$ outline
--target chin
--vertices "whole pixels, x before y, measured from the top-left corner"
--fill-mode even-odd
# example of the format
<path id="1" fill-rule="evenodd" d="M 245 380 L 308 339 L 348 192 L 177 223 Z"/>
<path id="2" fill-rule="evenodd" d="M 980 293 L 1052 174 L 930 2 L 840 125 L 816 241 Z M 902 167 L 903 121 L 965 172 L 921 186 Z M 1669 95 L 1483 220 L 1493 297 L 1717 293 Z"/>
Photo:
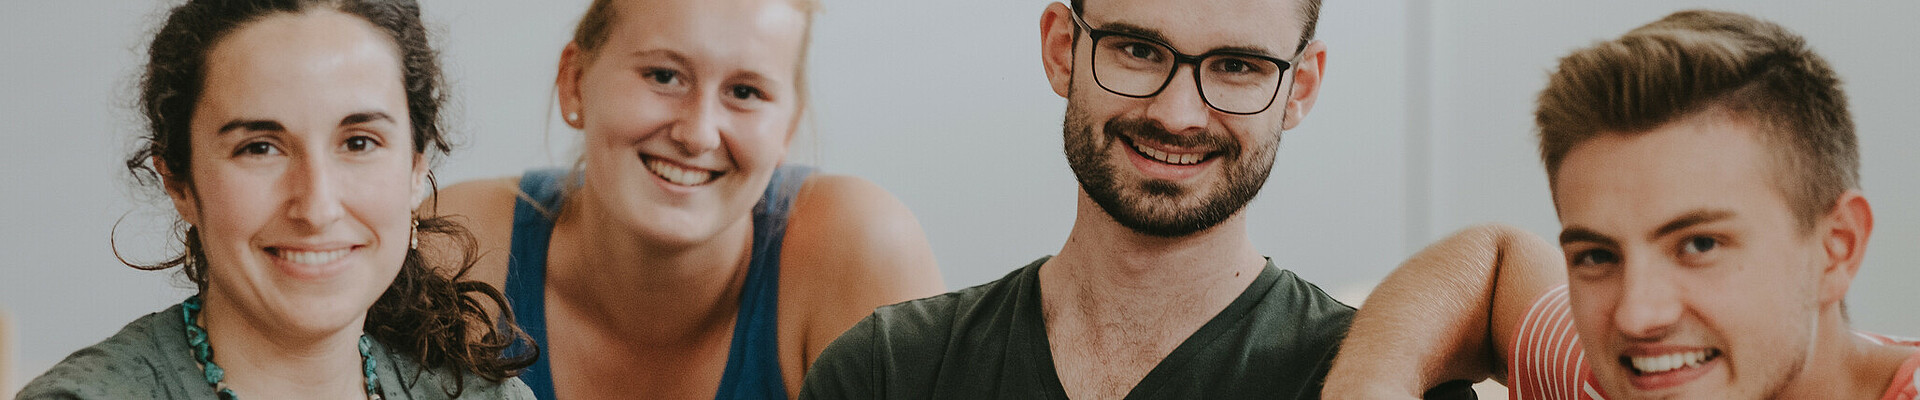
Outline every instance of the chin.
<path id="1" fill-rule="evenodd" d="M 319 287 L 304 287 L 293 291 L 283 292 L 287 296 L 275 302 L 282 306 L 271 311 L 282 314 L 277 318 L 305 332 L 323 333 L 346 329 L 362 318 L 393 282 L 394 275 L 381 274 L 385 279 L 374 279 L 368 276 L 353 276 Z"/>

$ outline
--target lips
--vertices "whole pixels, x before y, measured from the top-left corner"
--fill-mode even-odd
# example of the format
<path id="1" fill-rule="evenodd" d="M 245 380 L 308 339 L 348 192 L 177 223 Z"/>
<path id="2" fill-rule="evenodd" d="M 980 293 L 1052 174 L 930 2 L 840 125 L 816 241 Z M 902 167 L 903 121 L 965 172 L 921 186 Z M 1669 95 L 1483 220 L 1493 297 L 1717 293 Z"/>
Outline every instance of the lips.
<path id="1" fill-rule="evenodd" d="M 269 253 L 279 258 L 296 264 L 315 265 L 327 264 L 344 256 L 351 252 L 351 248 L 345 248 L 328 251 L 304 251 L 273 248 L 269 248 Z"/>
<path id="2" fill-rule="evenodd" d="M 347 246 L 339 247 L 331 246 L 319 248 L 296 248 L 275 246 L 263 249 L 272 259 L 274 264 L 280 271 L 288 276 L 304 280 L 326 280 L 350 268 L 350 263 L 346 262 L 346 257 L 361 246 Z"/>
<path id="3" fill-rule="evenodd" d="M 1206 151 L 1187 151 L 1165 150 L 1151 146 L 1127 137 L 1121 136 L 1121 141 L 1140 155 L 1148 159 L 1169 165 L 1184 166 L 1197 165 L 1212 158 L 1216 152 Z"/>
<path id="4" fill-rule="evenodd" d="M 1721 364 L 1720 359 L 1723 354 L 1720 350 L 1711 348 L 1702 349 L 1671 349 L 1644 351 L 1630 351 L 1618 359 L 1619 364 L 1629 373 L 1628 381 L 1635 389 L 1643 391 L 1654 391 L 1672 388 L 1700 379 Z"/>
<path id="5" fill-rule="evenodd" d="M 1697 367 L 1718 357 L 1720 353 L 1717 349 L 1700 349 L 1700 350 L 1672 353 L 1654 356 L 1631 357 L 1623 356 L 1630 369 L 1638 375 L 1647 375 L 1667 372 L 1685 368 L 1692 368 Z"/>
<path id="6" fill-rule="evenodd" d="M 700 186 L 711 182 L 725 173 L 723 172 L 707 170 L 679 164 L 642 154 L 641 156 L 643 163 L 648 171 L 670 183 L 683 186 Z"/>

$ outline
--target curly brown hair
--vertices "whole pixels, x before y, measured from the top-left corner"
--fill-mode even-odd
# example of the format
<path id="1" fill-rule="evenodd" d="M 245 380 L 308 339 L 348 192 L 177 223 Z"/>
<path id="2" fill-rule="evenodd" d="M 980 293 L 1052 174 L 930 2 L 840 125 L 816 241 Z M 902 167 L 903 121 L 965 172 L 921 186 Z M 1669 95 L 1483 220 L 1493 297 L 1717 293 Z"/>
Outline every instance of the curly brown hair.
<path id="1" fill-rule="evenodd" d="M 453 148 L 442 125 L 441 109 L 446 99 L 437 53 L 430 47 L 417 3 L 411 0 L 190 0 L 172 9 L 149 46 L 149 59 L 141 77 L 138 107 L 147 123 L 147 132 L 139 138 L 138 149 L 125 160 L 126 167 L 140 186 L 161 187 L 169 183 L 192 189 L 190 123 L 203 89 L 208 54 L 221 39 L 251 23 L 276 14 L 294 14 L 326 8 L 364 19 L 393 41 L 399 51 L 415 155 L 441 157 Z M 445 218 L 419 218 L 418 236 L 439 236 L 461 252 L 458 260 L 429 260 L 418 250 L 408 250 L 397 277 L 368 311 L 364 332 L 409 356 L 428 369 L 450 369 L 498 382 L 517 375 L 537 358 L 539 351 L 517 326 L 501 292 L 487 284 L 463 279 L 476 260 L 476 241 L 466 229 Z M 176 221 L 184 251 L 157 264 L 126 263 L 141 270 L 159 270 L 178 267 L 200 292 L 206 289 L 208 268 L 197 228 Z M 463 380 L 455 379 L 447 394 L 454 397 L 464 390 Z M 530 345 L 523 351 L 507 351 L 518 341 Z M 458 271 L 450 277 L 435 271 Z M 429 173 L 429 188 L 437 187 Z M 498 310 L 497 319 L 486 307 Z"/>

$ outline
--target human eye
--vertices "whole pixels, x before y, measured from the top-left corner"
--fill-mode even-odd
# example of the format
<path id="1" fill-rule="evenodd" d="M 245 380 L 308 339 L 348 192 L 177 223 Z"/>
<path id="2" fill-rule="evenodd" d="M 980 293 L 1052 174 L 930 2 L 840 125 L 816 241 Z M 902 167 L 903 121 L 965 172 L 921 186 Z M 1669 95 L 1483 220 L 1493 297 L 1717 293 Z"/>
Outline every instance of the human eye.
<path id="1" fill-rule="evenodd" d="M 741 84 L 732 86 L 729 91 L 729 95 L 738 100 L 767 100 L 766 92 L 754 86 Z"/>
<path id="2" fill-rule="evenodd" d="M 1248 59 L 1236 57 L 1223 57 L 1211 64 L 1213 72 L 1243 75 L 1259 75 L 1266 74 L 1269 68 L 1264 68 L 1262 64 Z"/>
<path id="3" fill-rule="evenodd" d="M 1680 251 L 1681 255 L 1698 255 L 1706 253 L 1715 249 L 1719 246 L 1719 241 L 1711 237 L 1699 236 L 1689 238 L 1682 243 Z"/>
<path id="4" fill-rule="evenodd" d="M 1617 264 L 1619 260 L 1618 255 L 1610 250 L 1600 249 L 1592 249 L 1571 253 L 1569 263 L 1571 267 L 1584 267 L 1599 266 Z"/>
<path id="5" fill-rule="evenodd" d="M 241 145 L 234 151 L 233 156 L 240 157 L 250 157 L 269 156 L 282 154 L 281 150 L 277 148 L 274 144 L 263 140 L 248 142 Z"/>
<path id="6" fill-rule="evenodd" d="M 1165 51 L 1153 43 L 1138 39 L 1123 37 L 1113 37 L 1110 47 L 1118 52 L 1121 56 L 1132 61 L 1151 63 L 1161 62 L 1166 56 Z"/>
<path id="7" fill-rule="evenodd" d="M 653 85 L 677 89 L 684 86 L 684 78 L 683 74 L 675 70 L 664 68 L 641 68 L 640 73 L 641 77 Z"/>
<path id="8" fill-rule="evenodd" d="M 350 153 L 364 153 L 369 152 L 380 147 L 381 143 L 377 139 L 370 136 L 362 135 L 356 135 L 348 138 L 342 141 L 340 150 Z"/>
<path id="9" fill-rule="evenodd" d="M 1159 58 L 1158 52 L 1150 46 L 1136 43 L 1130 44 L 1123 48 L 1129 56 L 1145 60 L 1155 60 Z"/>
<path id="10" fill-rule="evenodd" d="M 678 76 L 676 71 L 657 69 L 652 69 L 641 72 L 643 76 L 658 84 L 673 84 L 678 82 Z"/>
<path id="11" fill-rule="evenodd" d="M 1701 266 L 1714 264 L 1714 261 L 1729 243 L 1719 237 L 1704 235 L 1688 236 L 1678 243 L 1675 253 L 1676 259 L 1685 264 L 1690 265 Z"/>

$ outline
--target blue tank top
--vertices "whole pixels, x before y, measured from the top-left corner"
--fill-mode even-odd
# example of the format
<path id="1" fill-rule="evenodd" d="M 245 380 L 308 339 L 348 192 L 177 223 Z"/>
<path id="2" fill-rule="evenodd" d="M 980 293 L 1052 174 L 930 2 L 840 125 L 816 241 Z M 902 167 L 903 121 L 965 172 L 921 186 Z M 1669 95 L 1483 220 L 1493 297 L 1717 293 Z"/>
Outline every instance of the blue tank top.
<path id="1" fill-rule="evenodd" d="M 758 204 L 753 209 L 753 246 L 725 367 L 715 399 L 788 399 L 778 358 L 777 315 L 779 260 L 787 219 L 797 192 L 813 168 L 799 165 L 783 165 L 775 172 Z M 562 181 L 569 170 L 557 169 L 528 170 L 520 179 L 520 190 L 528 196 L 516 200 L 505 294 L 520 326 L 543 348 L 548 348 L 544 301 L 545 266 L 553 224 L 552 214 L 558 211 L 562 201 Z M 556 399 L 548 356 L 542 356 L 518 377 L 541 399 Z M 508 352 L 525 351 L 523 343 Z"/>

